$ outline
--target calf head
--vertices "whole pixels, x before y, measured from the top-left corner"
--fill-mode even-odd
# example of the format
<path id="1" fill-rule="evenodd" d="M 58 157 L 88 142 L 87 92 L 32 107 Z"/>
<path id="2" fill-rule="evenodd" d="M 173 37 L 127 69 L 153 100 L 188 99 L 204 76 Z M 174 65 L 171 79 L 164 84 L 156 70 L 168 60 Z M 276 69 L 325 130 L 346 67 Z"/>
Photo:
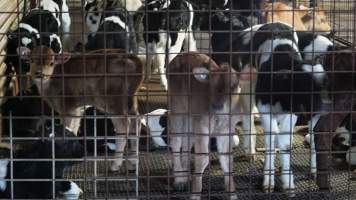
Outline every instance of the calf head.
<path id="1" fill-rule="evenodd" d="M 50 48 L 46 46 L 41 45 L 39 46 L 35 46 L 32 51 L 28 48 L 24 47 L 19 47 L 18 49 L 18 53 L 21 57 L 22 59 L 26 59 L 29 61 L 30 65 L 30 76 L 35 82 L 37 81 L 41 81 L 45 82 L 49 80 L 54 71 L 54 69 L 55 65 L 59 64 L 63 64 L 69 60 L 70 56 L 70 54 L 66 53 L 61 54 L 57 54 Z"/>
<path id="2" fill-rule="evenodd" d="M 330 33 L 332 31 L 325 12 L 322 8 L 315 8 L 315 10 L 312 9 L 304 6 L 301 6 L 299 7 L 302 12 L 302 14 L 301 19 L 303 23 L 307 30 L 312 30 L 326 32 Z"/>
<path id="3" fill-rule="evenodd" d="M 197 67 L 193 68 L 194 78 L 199 82 L 203 84 L 208 84 L 209 91 L 210 105 L 213 110 L 218 111 L 224 109 L 225 105 L 229 99 L 231 94 L 237 91 L 238 81 L 238 76 L 233 68 L 227 65 L 224 65 L 220 67 L 212 67 L 208 68 L 204 67 Z M 217 65 L 210 60 L 211 64 L 209 65 Z"/>

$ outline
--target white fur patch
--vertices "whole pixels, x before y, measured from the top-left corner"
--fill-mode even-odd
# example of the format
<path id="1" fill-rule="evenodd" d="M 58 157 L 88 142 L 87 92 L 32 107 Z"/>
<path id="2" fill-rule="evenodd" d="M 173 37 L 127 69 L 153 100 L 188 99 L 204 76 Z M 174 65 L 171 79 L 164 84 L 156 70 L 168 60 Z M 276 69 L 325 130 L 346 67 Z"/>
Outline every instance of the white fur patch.
<path id="1" fill-rule="evenodd" d="M 245 45 L 249 44 L 251 40 L 251 39 L 259 28 L 265 24 L 257 24 L 259 25 L 255 25 L 249 28 L 243 30 L 242 35 L 242 42 L 243 40 L 242 44 Z"/>
<path id="2" fill-rule="evenodd" d="M 139 0 L 121 0 L 123 5 L 125 5 L 125 9 L 130 12 L 132 12 L 136 11 L 142 6 L 142 2 Z"/>
<path id="3" fill-rule="evenodd" d="M 23 37 L 21 40 L 22 45 L 26 47 L 28 47 L 28 45 L 33 41 L 31 39 L 27 37 Z"/>
<path id="4" fill-rule="evenodd" d="M 163 127 L 159 124 L 160 118 L 168 111 L 165 109 L 158 109 L 144 115 L 144 122 L 149 129 L 150 135 L 155 145 L 162 147 L 168 146 L 167 145 L 163 139 L 161 137 L 165 127 Z"/>
<path id="5" fill-rule="evenodd" d="M 43 10 L 47 10 L 50 11 L 57 21 L 59 26 L 61 25 L 61 23 L 59 15 L 61 10 L 60 9 L 59 5 L 55 2 L 52 0 L 41 0 L 40 3 L 40 7 L 44 8 L 43 9 Z M 67 12 L 63 10 L 62 10 L 62 12 Z M 65 0 L 62 1 L 65 2 Z M 57 13 L 58 15 L 55 14 Z"/>
<path id="6" fill-rule="evenodd" d="M 315 58 L 316 57 L 326 52 L 327 52 L 329 46 L 333 46 L 333 44 L 329 39 L 324 36 L 318 35 L 310 44 L 303 49 L 304 55 L 304 59 L 307 60 L 314 60 Z"/>
<path id="7" fill-rule="evenodd" d="M 108 143 L 110 142 L 106 143 L 106 145 L 111 151 L 115 151 L 116 149 L 116 144 L 114 143 Z"/>
<path id="8" fill-rule="evenodd" d="M 350 145 L 350 133 L 346 128 L 345 126 L 341 127 L 338 127 L 335 132 L 338 134 L 336 137 L 342 138 L 344 139 L 342 143 L 343 145 L 348 146 Z"/>
<path id="9" fill-rule="evenodd" d="M 108 22 L 106 21 L 112 22 L 119 25 L 121 27 L 127 31 L 128 31 L 128 27 L 127 26 L 119 17 L 115 16 L 109 16 L 111 17 L 106 17 L 104 20 L 104 22 Z"/>
<path id="10" fill-rule="evenodd" d="M 64 128 L 68 131 L 73 132 L 73 129 L 69 128 L 70 127 L 66 127 Z"/>
<path id="11" fill-rule="evenodd" d="M 300 57 L 300 53 L 297 45 L 292 40 L 286 39 L 276 39 L 272 40 L 267 40 L 260 45 L 257 52 L 262 53 L 258 65 L 261 66 L 261 65 L 269 60 L 272 54 L 272 52 L 277 46 L 282 45 L 290 45 L 299 55 Z M 276 59 L 278 59 L 277 57 Z"/>
<path id="12" fill-rule="evenodd" d="M 70 200 L 79 199 L 80 194 L 84 192 L 79 187 L 76 183 L 75 183 L 71 181 L 70 189 L 67 191 L 63 192 L 63 196 L 65 200 L 66 199 Z"/>
<path id="13" fill-rule="evenodd" d="M 302 68 L 305 72 L 309 72 L 314 74 L 312 75 L 317 79 L 315 80 L 319 83 L 322 83 L 323 79 L 324 81 L 325 75 L 326 77 L 325 71 L 322 65 L 321 64 L 317 64 L 313 66 L 308 64 L 304 64 L 303 66 L 302 64 Z"/>
<path id="14" fill-rule="evenodd" d="M 35 33 L 36 37 L 39 38 L 40 38 L 39 31 L 31 26 L 31 25 L 24 23 L 20 23 L 19 26 L 19 28 L 25 29 L 29 32 L 31 33 Z"/>
<path id="15" fill-rule="evenodd" d="M 9 162 L 8 160 L 0 160 L 0 179 L 5 179 L 7 174 L 7 166 Z M 5 191 L 7 186 L 6 181 L 4 180 L 0 180 L 0 189 L 1 191 Z"/>
<path id="16" fill-rule="evenodd" d="M 163 5 L 162 9 L 167 9 L 170 5 L 171 4 L 170 0 L 166 0 Z"/>
<path id="17" fill-rule="evenodd" d="M 60 47 L 60 51 L 57 53 L 61 53 L 62 51 L 62 44 L 60 39 L 58 35 L 56 34 L 52 34 L 49 36 L 50 40 L 50 46 L 54 40 L 56 40 Z"/>
<path id="18" fill-rule="evenodd" d="M 224 6 L 226 6 L 229 0 L 225 0 L 224 2 Z"/>

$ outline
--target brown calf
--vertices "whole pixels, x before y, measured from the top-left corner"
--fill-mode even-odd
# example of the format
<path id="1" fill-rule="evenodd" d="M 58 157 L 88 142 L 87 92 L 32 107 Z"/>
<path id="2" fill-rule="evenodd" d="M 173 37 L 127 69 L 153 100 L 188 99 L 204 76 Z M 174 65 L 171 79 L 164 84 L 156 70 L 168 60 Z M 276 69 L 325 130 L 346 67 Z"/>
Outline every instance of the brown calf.
<path id="1" fill-rule="evenodd" d="M 276 2 L 272 3 L 266 3 L 262 4 L 262 9 L 265 10 L 263 14 L 264 18 L 266 22 L 284 22 L 293 26 L 298 31 L 316 31 L 329 32 L 331 31 L 331 27 L 328 22 L 326 16 L 325 12 L 319 8 L 315 8 L 315 12 L 312 8 L 309 8 L 304 6 L 300 6 L 298 10 L 298 8 L 293 8 L 284 3 L 280 2 Z"/>
<path id="2" fill-rule="evenodd" d="M 169 117 L 171 138 L 170 146 L 173 153 L 173 169 L 175 177 L 174 183 L 176 187 L 184 187 L 188 180 L 189 156 L 190 150 L 193 145 L 196 154 L 194 158 L 194 174 L 192 178 L 192 190 L 193 194 L 192 199 L 201 199 L 199 194 L 202 190 L 202 175 L 209 162 L 209 137 L 216 137 L 220 163 L 225 175 L 225 187 L 227 192 L 230 192 L 230 198 L 235 199 L 236 195 L 234 193 L 235 189 L 232 174 L 232 165 L 233 161 L 232 150 L 232 144 L 235 124 L 239 119 L 238 113 L 240 108 L 237 102 L 238 77 L 234 70 L 228 66 L 219 66 L 206 55 L 197 53 L 179 55 L 170 63 L 167 69 L 168 74 L 169 98 L 169 107 L 170 113 Z"/>
<path id="3" fill-rule="evenodd" d="M 320 189 L 325 190 L 330 189 L 330 182 L 328 178 L 328 174 L 331 166 L 331 153 L 330 155 L 332 140 L 335 135 L 336 128 L 340 126 L 341 124 L 349 114 L 352 114 L 352 119 L 355 120 L 356 116 L 353 112 L 356 110 L 356 97 L 354 93 L 356 86 L 355 72 L 356 64 L 356 53 L 355 48 L 351 50 L 346 50 L 326 55 L 324 62 L 324 69 L 329 72 L 329 76 L 331 92 L 330 96 L 333 101 L 333 105 L 332 112 L 322 116 L 314 129 L 315 135 L 315 142 L 317 153 L 317 169 L 318 173 L 317 178 L 317 183 Z"/>
<path id="4" fill-rule="evenodd" d="M 122 163 L 122 157 L 126 142 L 126 133 L 134 131 L 135 120 L 130 119 L 138 114 L 136 93 L 142 82 L 143 76 L 143 66 L 137 57 L 133 55 L 128 55 L 122 50 L 107 49 L 94 51 L 83 55 L 75 55 L 71 57 L 69 54 L 63 54 L 55 55 L 52 50 L 44 46 L 36 46 L 32 51 L 26 48 L 20 47 L 19 54 L 29 59 L 30 63 L 30 74 L 31 78 L 38 88 L 40 93 L 53 109 L 57 111 L 61 117 L 67 116 L 63 121 L 66 126 L 72 128 L 75 135 L 78 130 L 83 109 L 80 109 L 87 105 L 91 105 L 108 114 L 119 137 L 116 141 L 118 159 L 112 163 L 111 170 L 116 171 Z M 68 114 L 74 118 L 68 118 Z M 131 118 L 127 116 L 131 114 Z"/>

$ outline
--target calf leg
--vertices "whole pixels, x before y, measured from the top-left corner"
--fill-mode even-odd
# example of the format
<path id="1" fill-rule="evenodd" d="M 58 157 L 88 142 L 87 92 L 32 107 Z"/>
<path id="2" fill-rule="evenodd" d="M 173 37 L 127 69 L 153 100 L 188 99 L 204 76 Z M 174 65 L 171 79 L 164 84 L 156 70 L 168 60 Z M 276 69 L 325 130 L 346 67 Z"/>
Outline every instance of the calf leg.
<path id="1" fill-rule="evenodd" d="M 127 141 L 128 130 L 130 125 L 130 121 L 128 119 L 122 118 L 112 118 L 112 122 L 115 129 L 115 131 L 118 135 L 117 134 L 116 144 L 115 155 L 115 159 L 112 163 L 111 168 L 110 166 L 111 171 L 118 171 L 120 168 L 123 162 L 123 157 L 124 151 Z"/>
<path id="2" fill-rule="evenodd" d="M 194 146 L 195 155 L 194 156 L 194 173 L 192 177 L 192 194 L 191 199 L 198 200 L 202 199 L 201 198 L 200 196 L 202 191 L 202 177 L 205 170 L 209 163 L 209 127 L 206 126 L 202 127 L 201 124 L 207 125 L 206 124 L 208 123 L 199 123 L 194 125 L 193 131 L 195 135 Z"/>
<path id="3" fill-rule="evenodd" d="M 244 113 L 242 120 L 243 121 L 242 125 L 244 136 L 243 135 L 244 145 L 244 150 L 247 155 L 251 156 L 253 160 L 256 160 L 256 130 L 254 122 L 254 116 L 252 113 L 252 111 L 255 106 L 255 98 L 251 91 L 254 91 L 254 87 L 251 83 L 251 81 L 241 81 L 241 99 L 242 109 Z"/>
<path id="4" fill-rule="evenodd" d="M 291 195 L 295 195 L 294 192 L 295 187 L 294 182 L 294 178 L 293 173 L 291 169 L 290 158 L 291 151 L 291 147 L 293 143 L 293 131 L 295 124 L 297 120 L 297 116 L 293 114 L 284 114 L 283 116 L 282 114 L 282 119 L 280 124 L 281 128 L 281 132 L 279 133 L 277 143 L 280 149 L 280 159 L 281 165 L 282 171 L 281 169 L 282 188 L 288 192 L 290 192 Z"/>
<path id="5" fill-rule="evenodd" d="M 186 135 L 188 132 L 187 128 L 188 124 L 185 122 L 187 121 L 186 116 L 176 116 L 172 113 L 169 120 L 170 126 L 170 136 L 169 134 L 170 141 L 169 145 L 172 151 L 173 157 L 173 169 L 174 181 L 174 185 L 177 189 L 182 190 L 185 186 L 188 180 L 187 173 L 187 169 L 182 166 L 181 152 L 183 144 L 183 138 L 187 137 Z M 183 153 L 185 153 L 186 149 L 183 149 Z"/>
<path id="6" fill-rule="evenodd" d="M 315 126 L 320 118 L 320 114 L 313 116 L 311 120 L 308 122 L 308 126 L 310 137 L 310 139 L 311 155 L 311 174 L 314 177 L 312 178 L 316 178 L 317 167 L 316 164 L 316 153 L 314 137 L 314 133 L 313 131 Z"/>
<path id="7" fill-rule="evenodd" d="M 62 26 L 63 34 L 63 39 L 64 49 L 67 51 L 69 51 L 71 47 L 70 36 L 70 30 L 71 20 L 68 7 L 66 4 L 66 3 L 63 4 L 62 13 Z"/>
<path id="8" fill-rule="evenodd" d="M 156 49 L 155 44 L 151 43 L 148 43 L 146 49 L 147 53 L 146 54 L 146 64 L 145 73 L 146 75 L 145 80 L 148 81 L 151 79 L 152 75 L 152 67 L 154 67 L 153 64 L 153 58 L 155 54 L 156 56 Z"/>
<path id="9" fill-rule="evenodd" d="M 220 164 L 224 172 L 224 176 L 225 188 L 226 192 L 229 192 L 230 198 L 231 199 L 237 199 L 237 197 L 235 193 L 235 186 L 232 173 L 233 166 L 232 141 L 232 135 L 230 136 L 218 136 L 217 139 L 217 145 L 219 156 L 219 158 Z"/>
<path id="10" fill-rule="evenodd" d="M 83 107 L 79 107 L 75 109 L 74 110 L 69 112 L 70 117 L 66 117 L 64 120 L 64 124 L 66 127 L 71 129 L 74 135 L 77 135 L 80 125 L 81 117 L 82 116 L 84 111 Z"/>
<path id="11" fill-rule="evenodd" d="M 194 34 L 192 30 L 188 30 L 185 37 L 185 46 L 184 44 L 186 51 L 191 52 L 197 51 L 197 47 L 195 37 L 194 39 Z"/>
<path id="12" fill-rule="evenodd" d="M 175 45 L 171 46 L 171 39 L 168 35 L 168 34 L 164 32 L 159 34 L 159 40 L 160 40 L 157 45 L 157 64 L 158 66 L 161 79 L 161 84 L 164 90 L 168 90 L 168 84 L 166 74 L 166 70 L 165 65 L 175 58 L 177 54 L 181 52 L 185 34 L 183 30 L 180 30 L 178 33 L 177 39 L 174 44 Z M 167 63 L 166 62 L 166 58 L 168 58 Z M 166 51 L 168 47 L 168 52 L 166 52 Z"/>
<path id="13" fill-rule="evenodd" d="M 333 111 L 336 112 L 343 112 L 341 113 L 332 113 L 321 116 L 320 119 L 315 127 L 314 131 L 315 135 L 315 146 L 318 154 L 317 157 L 317 184 L 321 190 L 330 190 L 330 182 L 328 178 L 329 168 L 331 164 L 331 158 L 330 154 L 331 148 L 331 142 L 335 134 L 334 134 L 336 129 L 342 122 L 348 114 L 347 112 L 352 110 L 353 100 L 353 94 L 334 94 L 333 97 L 333 106 L 334 104 Z"/>
<path id="14" fill-rule="evenodd" d="M 260 112 L 261 118 L 261 122 L 264 129 L 264 141 L 266 152 L 265 150 L 264 172 L 263 187 L 263 191 L 268 193 L 274 191 L 275 181 L 275 168 L 274 164 L 275 158 L 275 138 L 276 136 L 279 132 L 278 124 L 276 118 L 272 116 L 271 111 L 267 105 L 259 105 L 258 108 Z"/>
<path id="15" fill-rule="evenodd" d="M 139 150 L 138 151 L 139 139 L 140 135 L 138 131 L 142 130 L 141 129 L 141 124 L 139 121 L 139 117 L 140 116 L 136 115 L 136 118 L 132 118 L 128 120 L 130 121 L 130 126 L 129 135 L 134 136 L 135 136 L 136 139 L 131 139 L 129 140 L 130 148 L 129 154 L 132 155 L 136 156 L 136 152 L 137 154 Z M 137 165 L 137 161 L 131 159 L 129 163 L 131 164 L 126 166 L 128 167 L 127 168 L 131 170 L 135 170 L 135 166 Z"/>

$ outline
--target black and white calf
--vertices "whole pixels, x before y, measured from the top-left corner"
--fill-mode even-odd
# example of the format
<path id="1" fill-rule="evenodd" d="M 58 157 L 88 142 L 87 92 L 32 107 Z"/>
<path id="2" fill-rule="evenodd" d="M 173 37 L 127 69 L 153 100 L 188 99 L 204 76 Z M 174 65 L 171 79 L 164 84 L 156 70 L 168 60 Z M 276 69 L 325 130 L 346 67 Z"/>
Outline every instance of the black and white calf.
<path id="1" fill-rule="evenodd" d="M 265 192 L 273 192 L 275 184 L 275 169 L 274 165 L 275 155 L 275 145 L 280 148 L 282 188 L 289 192 L 294 192 L 295 187 L 294 182 L 294 178 L 290 164 L 290 152 L 292 147 L 293 135 L 293 130 L 298 117 L 297 112 L 309 112 L 316 113 L 326 110 L 329 104 L 329 100 L 323 91 L 326 90 L 327 77 L 322 65 L 304 62 L 298 47 L 298 38 L 296 33 L 292 27 L 286 24 L 277 22 L 260 25 L 257 27 L 252 27 L 254 34 L 245 37 L 242 41 L 247 44 L 253 41 L 252 50 L 257 53 L 254 57 L 252 65 L 258 68 L 259 72 L 256 85 L 256 102 L 261 116 L 261 120 L 265 133 L 265 145 L 266 151 L 265 158 L 263 188 Z M 314 114 L 309 123 L 310 130 L 312 130 L 321 115 Z M 316 169 L 315 162 L 312 162 L 312 173 L 315 173 Z M 311 152 L 313 161 L 317 158 L 315 152 Z M 311 134 L 312 146 L 314 143 L 313 134 Z"/>
<path id="2" fill-rule="evenodd" d="M 70 47 L 70 34 L 69 36 L 70 30 L 71 20 L 68 7 L 66 0 L 41 0 L 39 6 L 38 4 L 37 9 L 43 10 L 51 12 L 53 16 L 56 20 L 58 25 L 61 29 L 63 33 L 63 42 L 65 49 L 69 49 Z"/>
<path id="3" fill-rule="evenodd" d="M 41 44 L 49 47 L 56 53 L 62 52 L 62 43 L 58 35 L 59 27 L 57 19 L 52 12 L 47 10 L 33 9 L 27 15 L 23 17 L 17 29 L 7 34 L 8 42 L 6 48 L 6 52 L 7 52 L 5 60 L 7 67 L 6 75 L 15 74 L 15 73 L 20 76 L 20 90 L 23 90 L 26 84 L 26 78 L 22 77 L 29 71 L 29 65 L 27 61 L 22 59 L 18 54 L 17 49 L 21 47 L 33 48 L 34 44 Z M 9 85 L 10 80 L 12 77 L 8 76 L 6 85 Z"/>
<path id="4" fill-rule="evenodd" d="M 25 141 L 30 144 L 26 145 L 26 148 L 13 151 L 13 157 L 17 159 L 28 159 L 25 161 L 15 161 L 11 163 L 7 160 L 0 160 L 0 178 L 11 179 L 11 167 L 12 169 L 12 175 L 14 180 L 19 179 L 30 179 L 33 181 L 14 181 L 12 186 L 9 181 L 0 180 L 0 198 L 10 198 L 12 190 L 15 199 L 23 199 L 27 198 L 34 199 L 52 199 L 53 189 L 52 178 L 60 179 L 64 179 L 64 169 L 78 162 L 72 161 L 56 161 L 54 167 L 52 161 L 36 161 L 36 159 L 51 159 L 53 148 L 55 159 L 61 159 L 82 158 L 84 155 L 84 146 L 80 144 L 78 140 L 68 139 L 75 136 L 73 133 L 62 126 L 55 126 L 55 130 L 45 129 L 44 140 L 29 141 Z M 71 181 L 56 181 L 54 194 L 58 197 L 62 195 L 64 199 L 78 199 L 82 191 L 77 184 Z M 1 158 L 10 158 L 10 149 L 3 148 L 0 150 Z M 36 179 L 49 179 L 49 181 L 36 181 Z M 18 135 L 26 135 L 26 133 L 15 133 Z M 55 174 L 52 173 L 53 167 L 55 168 Z M 41 135 L 41 133 L 37 133 L 37 135 Z"/>
<path id="5" fill-rule="evenodd" d="M 147 73 L 149 77 L 151 74 L 151 66 L 154 68 L 158 68 L 160 75 L 162 87 L 166 90 L 168 89 L 165 66 L 172 61 L 174 57 L 182 51 L 183 43 L 186 51 L 197 51 L 196 41 L 193 32 L 193 24 L 194 16 L 192 4 L 187 0 L 147 0 L 141 10 L 141 11 L 145 11 L 143 19 L 144 32 L 145 32 L 144 38 L 146 43 L 147 52 Z"/>
<path id="6" fill-rule="evenodd" d="M 125 9 L 125 11 L 130 12 L 134 12 L 138 10 L 142 5 L 142 4 L 141 0 L 108 0 L 104 1 L 100 0 L 86 0 L 85 3 L 85 21 L 88 28 L 91 34 L 90 35 L 94 34 L 98 31 L 99 27 L 103 20 L 104 16 L 104 11 L 108 9 L 111 9 L 120 7 Z"/>
<path id="7" fill-rule="evenodd" d="M 88 41 L 85 47 L 88 50 L 94 50 L 106 48 L 115 48 L 124 49 L 128 52 L 137 52 L 137 45 L 136 36 L 133 25 L 133 21 L 132 17 L 127 10 L 123 7 L 117 7 L 115 8 L 110 8 L 106 9 L 102 15 L 102 19 L 97 31 L 88 36 Z"/>

